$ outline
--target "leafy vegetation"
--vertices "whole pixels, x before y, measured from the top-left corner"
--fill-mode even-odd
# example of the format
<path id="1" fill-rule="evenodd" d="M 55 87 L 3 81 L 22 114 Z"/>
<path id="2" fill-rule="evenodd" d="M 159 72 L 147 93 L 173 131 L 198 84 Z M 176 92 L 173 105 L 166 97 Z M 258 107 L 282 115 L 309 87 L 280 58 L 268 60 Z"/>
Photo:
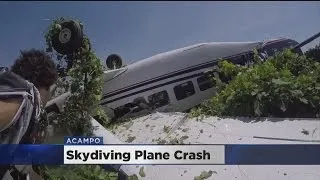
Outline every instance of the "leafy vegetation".
<path id="1" fill-rule="evenodd" d="M 312 48 L 305 52 L 305 54 L 308 58 L 312 58 L 317 61 L 320 62 L 320 44 L 318 45 L 317 45 L 313 48 Z"/>
<path id="2" fill-rule="evenodd" d="M 220 83 L 217 94 L 209 100 L 192 110 L 190 115 L 196 117 L 208 115 L 221 116 L 243 116 L 286 117 L 294 118 L 301 117 L 311 118 L 320 116 L 320 84 L 316 82 L 320 82 L 320 64 L 315 59 L 319 58 L 319 54 L 313 53 L 317 51 L 311 48 L 306 55 L 300 56 L 287 50 L 276 55 L 263 62 L 256 61 L 253 65 L 241 67 L 226 61 L 221 61 L 218 66 L 218 71 L 219 77 L 214 77 L 213 80 L 221 82 L 221 77 L 231 79 L 228 84 Z M 319 53 L 319 45 L 315 48 Z"/>
<path id="3" fill-rule="evenodd" d="M 64 88 L 66 91 L 71 90 L 71 95 L 65 104 L 64 112 L 58 116 L 60 126 L 70 131 L 72 135 L 91 135 L 93 128 L 91 122 L 91 116 L 98 116 L 102 125 L 107 124 L 107 118 L 102 109 L 100 108 L 99 103 L 102 96 L 103 78 L 103 71 L 104 69 L 99 59 L 90 48 L 90 42 L 87 36 L 84 38 L 82 47 L 78 51 L 68 55 L 62 55 L 54 51 L 52 45 L 52 39 L 56 33 L 59 33 L 60 25 L 65 19 L 63 18 L 57 18 L 49 27 L 49 31 L 45 36 L 46 42 L 48 47 L 46 51 L 54 56 L 58 61 L 58 68 L 60 75 L 59 82 L 60 88 Z M 45 179 L 54 180 L 112 180 L 117 179 L 117 174 L 113 172 L 109 172 L 105 171 L 98 166 L 81 166 L 67 166 L 43 167 L 41 171 Z"/>
<path id="4" fill-rule="evenodd" d="M 60 85 L 64 85 L 64 88 L 71 91 L 71 95 L 65 105 L 64 112 L 59 117 L 59 122 L 61 126 L 70 130 L 73 135 L 88 135 L 92 133 L 92 127 L 90 119 L 90 116 L 94 116 L 98 115 L 103 120 L 102 124 L 105 124 L 107 119 L 99 104 L 102 95 L 103 79 L 103 67 L 100 60 L 91 49 L 88 37 L 84 38 L 82 47 L 78 51 L 68 55 L 62 55 L 54 51 L 52 45 L 52 39 L 60 30 L 60 24 L 66 19 L 62 18 L 58 18 L 49 26 L 49 30 L 45 37 L 48 48 L 47 47 L 47 52 L 51 53 L 58 61 L 58 67 L 61 77 L 59 80 Z M 68 81 L 65 77 L 68 76 Z"/>
<path id="5" fill-rule="evenodd" d="M 49 167 L 51 168 L 46 167 L 44 172 L 43 177 L 48 180 L 116 180 L 119 178 L 118 177 L 117 173 L 113 172 L 108 172 L 103 169 L 98 165 L 64 165 L 66 166 Z"/>

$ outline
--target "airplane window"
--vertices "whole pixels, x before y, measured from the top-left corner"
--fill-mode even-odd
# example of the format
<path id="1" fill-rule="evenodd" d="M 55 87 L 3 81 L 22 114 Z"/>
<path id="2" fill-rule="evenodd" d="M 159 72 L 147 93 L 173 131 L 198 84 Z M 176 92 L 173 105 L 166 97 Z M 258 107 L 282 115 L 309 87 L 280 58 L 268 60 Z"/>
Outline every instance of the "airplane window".
<path id="1" fill-rule="evenodd" d="M 215 85 L 214 81 L 207 75 L 204 75 L 202 76 L 198 78 L 197 77 L 198 86 L 199 84 L 199 89 L 202 91 L 204 91 L 211 88 Z"/>
<path id="2" fill-rule="evenodd" d="M 238 55 L 233 57 L 232 57 L 228 59 L 229 61 L 235 64 L 244 65 L 246 64 L 246 60 L 245 55 Z"/>
<path id="3" fill-rule="evenodd" d="M 130 112 L 131 112 L 131 110 L 134 106 L 134 104 L 130 103 L 128 103 L 124 105 L 116 108 L 114 110 L 115 115 L 117 118 L 121 117 Z"/>
<path id="4" fill-rule="evenodd" d="M 245 61 L 251 63 L 249 62 L 254 62 L 254 53 L 252 52 L 248 52 L 245 56 Z"/>
<path id="5" fill-rule="evenodd" d="M 193 95 L 194 93 L 195 95 L 195 90 L 192 82 L 190 81 L 187 82 L 174 87 L 175 97 L 176 95 L 177 100 L 181 100 Z"/>
<path id="6" fill-rule="evenodd" d="M 154 108 L 158 108 L 169 104 L 170 103 L 169 96 L 167 92 L 168 91 L 160 91 L 162 92 L 158 92 L 149 96 L 148 97 L 149 104 L 153 105 Z"/>
<path id="7" fill-rule="evenodd" d="M 133 111 L 134 113 L 139 112 L 145 109 L 149 109 L 150 107 L 148 103 L 146 101 L 144 97 L 139 97 L 133 100 L 133 104 L 136 106 Z"/>
<path id="8" fill-rule="evenodd" d="M 114 109 L 115 118 L 119 118 L 124 116 L 128 114 L 132 114 L 132 115 L 136 113 L 142 112 L 143 110 L 147 110 L 147 111 L 152 109 L 152 108 L 146 101 L 144 97 L 139 97 L 135 99 L 134 98 L 133 102 L 129 103 L 126 104 L 118 107 Z"/>

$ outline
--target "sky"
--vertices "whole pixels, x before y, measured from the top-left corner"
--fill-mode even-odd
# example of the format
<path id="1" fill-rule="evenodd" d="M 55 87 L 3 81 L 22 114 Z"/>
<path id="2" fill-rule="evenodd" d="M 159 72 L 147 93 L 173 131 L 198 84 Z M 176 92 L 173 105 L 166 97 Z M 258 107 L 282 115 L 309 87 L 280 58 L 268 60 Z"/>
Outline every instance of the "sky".
<path id="1" fill-rule="evenodd" d="M 110 2 L 97 1 L 93 2 L 66 2 L 62 1 L 50 2 L 8 2 L 0 1 L 0 66 L 10 66 L 19 55 L 19 51 L 33 48 L 40 49 L 45 49 L 44 36 L 52 19 L 63 16 L 80 19 L 84 23 L 85 32 L 90 39 L 94 50 L 99 58 L 104 62 L 108 55 L 114 53 L 119 54 L 126 63 L 131 63 L 167 51 L 203 42 L 240 41 L 257 41 L 282 37 L 293 39 L 300 42 L 320 31 L 320 2 L 288 2 L 265 2 L 261 1 L 233 2 L 220 2 L 216 1 L 208 2 Z M 305 48 L 314 46 L 318 40 Z"/>

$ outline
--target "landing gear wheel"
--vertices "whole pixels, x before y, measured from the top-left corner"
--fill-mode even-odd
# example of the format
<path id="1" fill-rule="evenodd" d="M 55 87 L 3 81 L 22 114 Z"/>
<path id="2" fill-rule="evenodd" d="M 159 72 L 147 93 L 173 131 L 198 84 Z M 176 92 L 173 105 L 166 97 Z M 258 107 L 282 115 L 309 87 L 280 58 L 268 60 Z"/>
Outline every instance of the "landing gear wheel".
<path id="1" fill-rule="evenodd" d="M 70 20 L 72 21 L 66 21 L 60 24 L 61 28 L 61 30 L 57 33 L 53 35 L 52 40 L 52 45 L 55 50 L 59 53 L 63 55 L 71 54 L 72 53 L 76 51 L 82 46 L 83 42 L 83 31 L 82 27 L 78 22 L 74 21 Z"/>
<path id="2" fill-rule="evenodd" d="M 112 54 L 108 56 L 106 60 L 106 64 L 109 69 L 118 69 L 122 67 L 122 60 L 120 56 L 116 54 Z"/>

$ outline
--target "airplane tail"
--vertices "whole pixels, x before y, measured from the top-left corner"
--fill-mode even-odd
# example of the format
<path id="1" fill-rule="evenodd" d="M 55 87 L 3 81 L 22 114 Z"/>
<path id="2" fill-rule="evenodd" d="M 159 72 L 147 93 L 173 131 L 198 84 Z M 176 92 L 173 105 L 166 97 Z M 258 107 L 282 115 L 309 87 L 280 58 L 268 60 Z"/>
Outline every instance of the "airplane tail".
<path id="1" fill-rule="evenodd" d="M 300 43 L 291 49 L 294 51 L 300 50 L 299 49 L 307 44 L 308 44 L 319 37 L 320 37 L 320 32 L 318 32 L 318 33 L 312 36 L 304 41 Z"/>

